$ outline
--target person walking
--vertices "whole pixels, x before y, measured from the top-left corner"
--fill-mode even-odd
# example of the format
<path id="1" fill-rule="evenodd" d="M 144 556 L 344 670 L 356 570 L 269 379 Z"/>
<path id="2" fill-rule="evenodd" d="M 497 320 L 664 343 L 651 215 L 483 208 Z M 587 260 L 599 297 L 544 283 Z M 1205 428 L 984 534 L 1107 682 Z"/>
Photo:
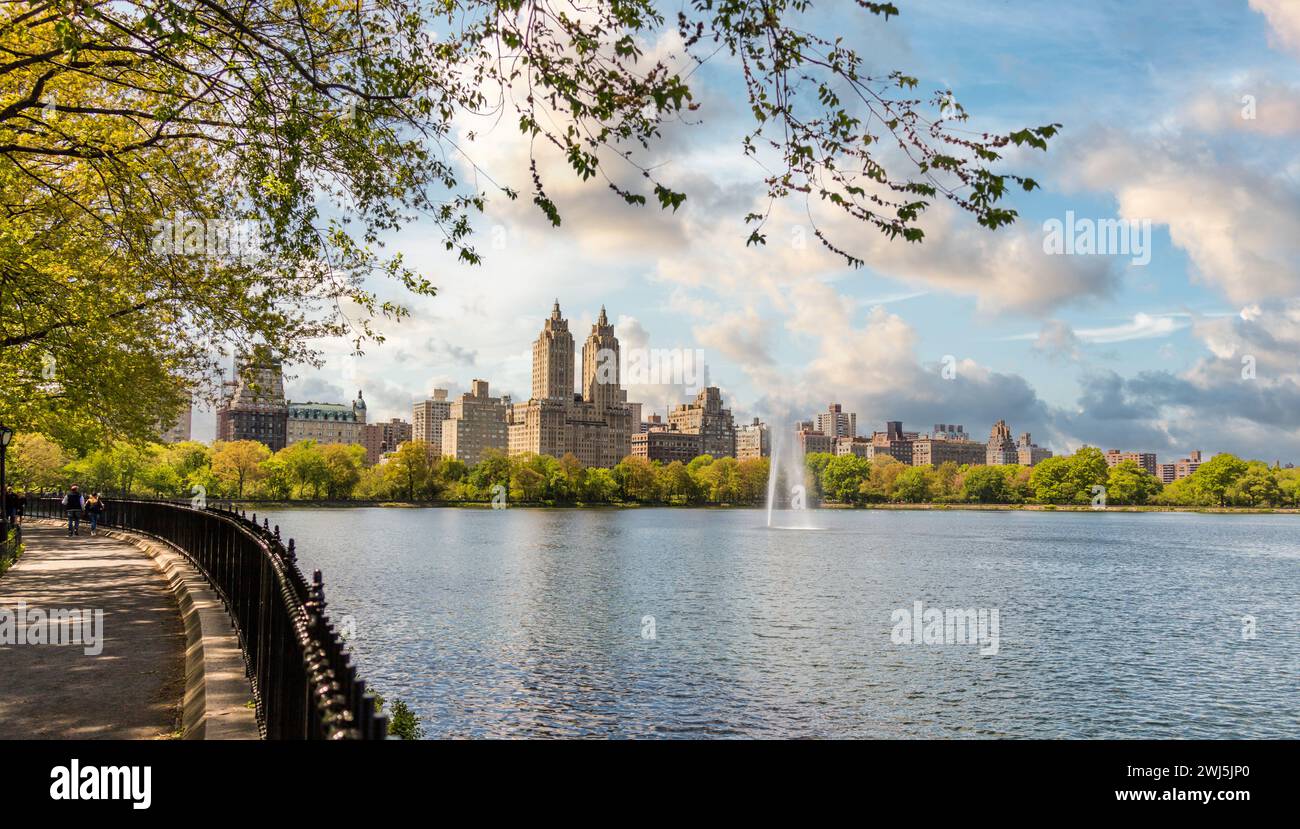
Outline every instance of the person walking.
<path id="1" fill-rule="evenodd" d="M 105 511 L 105 505 L 100 493 L 96 492 L 89 496 L 85 504 L 85 509 L 90 522 L 90 532 L 91 536 L 97 535 L 97 526 L 102 519 Z"/>
<path id="2" fill-rule="evenodd" d="M 12 525 L 16 525 L 20 523 L 25 511 L 26 500 L 25 496 L 18 494 L 11 486 L 7 488 L 5 496 L 6 514 L 7 522 Z"/>
<path id="3" fill-rule="evenodd" d="M 65 494 L 61 502 L 65 510 L 68 521 L 68 536 L 79 535 L 79 527 L 81 512 L 85 504 L 83 496 L 79 490 L 78 486 L 74 484 L 70 488 L 69 492 Z"/>

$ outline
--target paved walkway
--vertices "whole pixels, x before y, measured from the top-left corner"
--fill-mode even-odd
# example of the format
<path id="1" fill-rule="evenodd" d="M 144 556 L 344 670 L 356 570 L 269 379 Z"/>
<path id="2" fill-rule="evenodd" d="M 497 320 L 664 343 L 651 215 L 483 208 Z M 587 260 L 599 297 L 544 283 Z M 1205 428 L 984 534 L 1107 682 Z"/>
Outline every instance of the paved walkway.
<path id="1" fill-rule="evenodd" d="M 84 521 L 80 537 L 67 537 L 66 530 L 29 523 L 24 526 L 25 554 L 0 580 L 0 606 L 11 620 L 20 601 L 29 609 L 102 609 L 102 653 L 89 656 L 80 645 L 11 644 L 0 629 L 0 739 L 147 739 L 171 736 L 179 727 L 180 706 L 184 690 L 184 637 L 179 610 L 164 578 L 146 553 L 124 541 L 101 536 L 90 538 Z"/>

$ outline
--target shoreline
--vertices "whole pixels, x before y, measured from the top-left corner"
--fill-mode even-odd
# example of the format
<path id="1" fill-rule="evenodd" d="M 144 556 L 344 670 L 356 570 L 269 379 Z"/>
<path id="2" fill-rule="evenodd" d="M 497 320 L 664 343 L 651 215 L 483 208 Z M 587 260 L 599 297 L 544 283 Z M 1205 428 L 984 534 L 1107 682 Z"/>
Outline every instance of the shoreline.
<path id="1" fill-rule="evenodd" d="M 815 508 L 825 510 L 871 511 L 1013 511 L 1091 513 L 1095 512 L 1236 514 L 1300 514 L 1300 508 L 1163 506 L 1143 505 L 1115 505 L 1100 509 L 1085 505 L 933 503 L 903 504 L 884 503 L 860 505 L 825 503 Z M 440 502 L 291 500 L 287 501 L 232 501 L 227 503 L 241 510 L 272 509 L 319 509 L 382 508 L 407 509 L 463 509 L 488 510 L 493 508 L 491 502 Z M 765 510 L 766 506 L 721 504 L 705 504 L 685 505 L 625 503 L 559 504 L 540 502 L 509 503 L 509 509 L 564 510 L 612 510 L 645 509 L 700 510 Z"/>

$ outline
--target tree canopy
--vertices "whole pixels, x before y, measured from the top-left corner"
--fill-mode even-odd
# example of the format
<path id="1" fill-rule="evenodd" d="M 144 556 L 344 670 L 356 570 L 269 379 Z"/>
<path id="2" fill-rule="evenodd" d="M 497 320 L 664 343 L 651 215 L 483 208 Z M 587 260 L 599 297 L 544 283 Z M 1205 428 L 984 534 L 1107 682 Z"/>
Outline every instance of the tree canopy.
<path id="1" fill-rule="evenodd" d="M 300 441 L 274 453 L 257 441 L 217 442 L 212 448 L 194 441 L 168 445 L 117 442 L 73 459 L 48 437 L 30 433 L 16 436 L 8 457 L 10 479 L 19 490 L 62 489 L 73 483 L 117 497 L 140 494 L 187 499 L 196 494 L 219 499 L 375 501 L 530 504 L 632 504 L 761 506 L 768 495 L 769 458 L 738 459 L 703 455 L 688 462 L 665 463 L 629 456 L 611 469 L 584 467 L 572 453 L 558 459 L 547 455 L 489 452 L 473 468 L 453 458 L 436 457 L 424 441 L 408 441 L 378 463 L 367 467 L 361 446 Z M 1092 452 L 1084 451 L 1027 467 L 1018 465 L 909 466 L 885 455 L 872 460 L 814 452 L 805 459 L 806 474 L 790 476 L 784 468 L 777 493 L 785 493 L 795 481 L 808 485 L 808 504 L 1021 504 L 1093 506 L 1092 486 L 1105 486 L 1107 505 L 1209 507 L 1300 508 L 1300 468 L 1278 468 L 1224 454 L 1216 465 L 1203 464 L 1196 472 L 1165 486 L 1132 460 L 1101 471 Z"/>
<path id="2" fill-rule="evenodd" d="M 518 198 L 475 161 L 472 136 L 456 129 L 463 116 L 493 115 L 563 155 L 573 176 L 606 182 L 615 199 L 677 211 L 688 195 L 647 160 L 666 123 L 695 119 L 694 70 L 711 61 L 737 70 L 755 123 L 737 150 L 754 158 L 769 209 L 749 214 L 748 244 L 761 244 L 770 205 L 787 198 L 818 202 L 892 237 L 921 241 L 920 217 L 935 200 L 947 200 L 992 229 L 1016 218 L 1003 201 L 1010 187 L 1034 188 L 1033 180 L 997 169 L 1007 146 L 1045 147 L 1058 124 L 993 134 L 966 129 L 966 114 L 947 89 L 918 96 L 916 78 L 899 71 L 872 74 L 857 45 L 807 31 L 815 10 L 811 0 L 693 0 L 670 11 L 649 0 L 444 0 L 432 4 L 410 0 L 251 0 L 236 5 L 209 0 L 33 0 L 0 7 L 0 324 L 0 415 L 19 428 L 44 430 L 63 441 L 69 419 L 102 433 L 147 438 L 194 392 L 211 394 L 222 355 L 264 344 L 291 363 L 318 364 L 312 338 L 347 335 L 358 349 L 383 338 L 374 321 L 408 314 L 402 303 L 383 300 L 377 287 L 389 280 L 416 294 L 433 294 L 433 283 L 382 248 L 382 237 L 419 220 L 464 264 L 477 264 L 472 220 L 490 197 Z M 534 155 L 530 160 L 531 201 L 556 226 L 563 220 Z M 849 242 L 814 230 L 821 242 L 851 265 L 861 265 Z M 892 3 L 857 1 L 859 13 L 887 18 L 899 13 Z M 661 40 L 676 47 L 648 53 Z"/>

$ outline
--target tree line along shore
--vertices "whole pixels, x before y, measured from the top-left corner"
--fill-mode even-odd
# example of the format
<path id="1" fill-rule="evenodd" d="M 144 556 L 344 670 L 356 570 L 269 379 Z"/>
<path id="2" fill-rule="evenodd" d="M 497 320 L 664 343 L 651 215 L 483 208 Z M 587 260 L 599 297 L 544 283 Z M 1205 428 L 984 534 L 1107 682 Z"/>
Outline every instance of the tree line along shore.
<path id="1" fill-rule="evenodd" d="M 61 490 L 72 484 L 113 497 L 203 498 L 270 502 L 466 504 L 597 505 L 759 506 L 767 502 L 769 458 L 743 459 L 707 456 L 664 464 L 630 456 L 611 469 L 583 467 L 574 456 L 490 454 L 472 467 L 457 459 L 435 458 L 420 441 L 406 442 L 383 463 L 366 467 L 362 446 L 301 441 L 276 452 L 255 441 L 161 444 L 118 443 L 74 457 L 40 434 L 18 435 L 10 452 L 10 482 L 21 491 Z M 1109 467 L 1099 449 L 1085 447 L 1072 455 L 1049 458 L 1032 467 L 968 465 L 909 466 L 891 458 L 867 459 L 818 453 L 807 455 L 803 482 L 784 474 L 776 487 L 778 503 L 797 482 L 805 485 L 807 502 L 835 506 L 933 506 L 1202 508 L 1292 509 L 1300 507 L 1300 469 L 1275 467 L 1227 454 L 1216 455 L 1189 476 L 1165 485 L 1131 460 Z"/>

